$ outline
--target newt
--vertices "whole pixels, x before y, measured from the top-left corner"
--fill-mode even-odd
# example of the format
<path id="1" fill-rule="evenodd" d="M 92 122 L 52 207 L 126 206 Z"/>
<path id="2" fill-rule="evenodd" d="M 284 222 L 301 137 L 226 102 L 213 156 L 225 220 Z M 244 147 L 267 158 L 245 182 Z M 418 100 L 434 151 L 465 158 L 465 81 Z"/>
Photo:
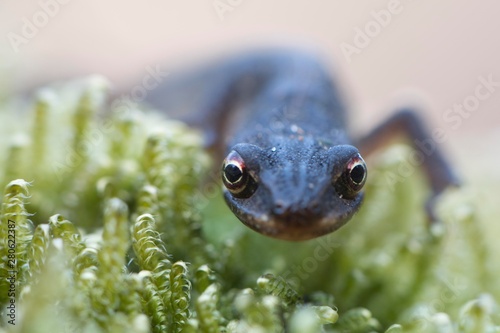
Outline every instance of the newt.
<path id="1" fill-rule="evenodd" d="M 414 142 L 429 140 L 430 136 L 418 113 L 411 108 L 400 109 L 360 140 L 353 138 L 347 127 L 348 109 L 344 103 L 337 82 L 317 54 L 297 50 L 276 50 L 249 53 L 223 60 L 168 83 L 148 94 L 148 102 L 161 110 L 191 110 L 196 115 L 189 122 L 203 130 L 207 147 L 212 147 L 222 161 L 221 176 L 225 201 L 236 217 L 247 226 L 260 233 L 275 238 L 293 241 L 307 240 L 333 232 L 348 222 L 361 206 L 364 196 L 363 187 L 368 176 L 368 169 L 361 153 L 369 154 L 398 134 L 406 135 L 415 149 L 424 155 L 422 166 L 433 192 L 426 205 L 430 218 L 435 219 L 433 208 L 436 197 L 449 186 L 459 184 L 459 180 L 440 150 L 436 149 L 430 154 Z"/>

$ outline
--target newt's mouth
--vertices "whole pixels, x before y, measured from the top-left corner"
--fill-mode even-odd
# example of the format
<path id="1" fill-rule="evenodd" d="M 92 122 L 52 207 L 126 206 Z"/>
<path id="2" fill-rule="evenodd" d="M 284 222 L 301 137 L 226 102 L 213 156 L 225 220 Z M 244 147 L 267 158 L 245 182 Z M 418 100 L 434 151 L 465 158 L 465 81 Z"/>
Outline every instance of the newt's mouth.
<path id="1" fill-rule="evenodd" d="M 291 241 L 303 241 L 315 238 L 332 232 L 338 229 L 348 222 L 357 211 L 360 206 L 363 199 L 363 193 L 360 193 L 355 199 L 344 202 L 348 207 L 342 211 L 330 210 L 322 214 L 315 214 L 299 213 L 295 215 L 288 214 L 277 216 L 263 209 L 262 210 L 252 209 L 251 205 L 246 205 L 235 201 L 229 193 L 225 191 L 224 196 L 227 203 L 230 209 L 241 222 L 253 230 L 270 237 Z"/>

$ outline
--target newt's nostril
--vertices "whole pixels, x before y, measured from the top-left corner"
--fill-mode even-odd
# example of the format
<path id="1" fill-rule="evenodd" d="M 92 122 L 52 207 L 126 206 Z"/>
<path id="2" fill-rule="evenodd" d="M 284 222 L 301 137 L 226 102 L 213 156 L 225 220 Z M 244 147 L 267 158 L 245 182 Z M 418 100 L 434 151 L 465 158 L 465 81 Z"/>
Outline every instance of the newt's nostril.
<path id="1" fill-rule="evenodd" d="M 281 201 L 277 201 L 274 206 L 272 210 L 272 211 L 275 216 L 279 216 L 287 214 L 289 209 L 285 202 Z"/>

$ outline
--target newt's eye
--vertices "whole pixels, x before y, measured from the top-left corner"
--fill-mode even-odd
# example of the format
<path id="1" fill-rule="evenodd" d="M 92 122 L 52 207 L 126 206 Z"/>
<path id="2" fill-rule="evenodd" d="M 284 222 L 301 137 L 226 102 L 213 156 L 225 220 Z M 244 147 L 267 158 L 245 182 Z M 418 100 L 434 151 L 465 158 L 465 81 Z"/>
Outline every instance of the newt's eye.
<path id="1" fill-rule="evenodd" d="M 256 183 L 250 174 L 242 157 L 237 152 L 232 151 L 226 158 L 223 163 L 222 170 L 222 178 L 224 185 L 233 196 L 239 198 L 249 198 L 255 191 L 256 187 Z"/>
<path id="2" fill-rule="evenodd" d="M 359 192 L 360 192 L 364 185 L 367 177 L 367 168 L 365 163 L 361 156 L 358 154 L 350 159 L 346 166 L 344 171 L 341 176 L 337 180 L 335 186 L 338 193 L 341 197 L 348 199 L 352 198 Z"/>

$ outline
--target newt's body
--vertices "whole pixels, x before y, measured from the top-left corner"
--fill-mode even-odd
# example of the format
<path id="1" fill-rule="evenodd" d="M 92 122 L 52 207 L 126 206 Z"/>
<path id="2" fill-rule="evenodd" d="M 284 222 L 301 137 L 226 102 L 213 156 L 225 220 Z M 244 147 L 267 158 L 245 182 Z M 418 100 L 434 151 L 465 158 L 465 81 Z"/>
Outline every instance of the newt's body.
<path id="1" fill-rule="evenodd" d="M 233 213 L 245 224 L 258 232 L 277 238 L 292 240 L 306 240 L 334 231 L 346 223 L 359 208 L 363 197 L 362 189 L 367 175 L 366 164 L 346 131 L 345 115 L 346 111 L 334 82 L 325 67 L 311 54 L 299 52 L 282 51 L 252 54 L 231 59 L 195 75 L 154 92 L 150 99 L 153 104 L 162 108 L 178 96 L 180 89 L 185 93 L 197 85 L 198 97 L 187 96 L 184 103 L 178 97 L 175 103 L 187 104 L 196 109 L 198 117 L 196 123 L 204 129 L 209 146 L 225 147 L 226 158 L 222 167 L 222 179 L 225 186 L 224 197 Z M 426 131 L 412 112 L 402 111 L 378 128 L 362 143 L 371 150 L 378 143 L 384 142 L 388 135 L 383 129 L 390 128 L 392 135 L 399 130 L 407 131 L 412 137 L 427 138 Z M 426 156 L 424 163 L 435 194 L 457 181 L 439 152 L 435 151 L 431 156 Z"/>

